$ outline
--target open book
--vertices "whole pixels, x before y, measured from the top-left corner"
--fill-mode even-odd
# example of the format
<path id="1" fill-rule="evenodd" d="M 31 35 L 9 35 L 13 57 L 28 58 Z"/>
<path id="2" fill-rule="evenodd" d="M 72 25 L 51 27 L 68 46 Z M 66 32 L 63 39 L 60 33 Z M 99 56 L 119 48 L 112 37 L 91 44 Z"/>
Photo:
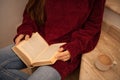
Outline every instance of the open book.
<path id="1" fill-rule="evenodd" d="M 57 60 L 55 56 L 59 53 L 58 51 L 59 47 L 63 45 L 64 44 L 66 43 L 58 43 L 50 45 L 40 36 L 38 32 L 37 32 L 33 34 L 30 39 L 21 41 L 18 45 L 12 47 L 13 50 L 22 61 L 29 67 L 39 66 L 46 65 L 54 64 L 56 61 Z"/>

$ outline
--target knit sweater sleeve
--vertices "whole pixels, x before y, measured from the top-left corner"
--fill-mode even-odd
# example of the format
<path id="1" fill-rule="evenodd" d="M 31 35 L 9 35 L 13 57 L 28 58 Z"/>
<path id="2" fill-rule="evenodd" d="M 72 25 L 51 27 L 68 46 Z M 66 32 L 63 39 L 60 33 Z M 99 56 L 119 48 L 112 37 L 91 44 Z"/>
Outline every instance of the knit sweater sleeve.
<path id="1" fill-rule="evenodd" d="M 32 20 L 30 16 L 26 13 L 26 10 L 23 15 L 22 25 L 21 23 L 20 27 L 19 25 L 17 29 L 17 34 L 14 38 L 14 41 L 16 37 L 21 34 L 27 34 L 31 36 L 33 32 L 35 32 L 37 29 L 37 27 L 34 21 L 35 20 Z"/>
<path id="2" fill-rule="evenodd" d="M 24 11 L 23 17 L 23 21 L 21 25 L 17 28 L 17 33 L 20 34 L 29 34 L 29 35 L 36 30 L 36 25 L 34 20 L 32 20 L 30 16 L 25 12 Z"/>
<path id="3" fill-rule="evenodd" d="M 71 42 L 63 46 L 63 47 L 71 53 L 71 59 L 72 61 L 75 57 L 76 58 L 77 55 L 85 53 L 90 51 L 93 50 L 97 43 L 98 42 L 101 30 L 101 26 L 103 15 L 105 0 L 95 0 L 93 8 L 92 8 L 89 16 L 88 17 L 88 18 L 84 24 L 82 28 L 80 28 L 73 32 L 72 37 L 72 38 Z"/>

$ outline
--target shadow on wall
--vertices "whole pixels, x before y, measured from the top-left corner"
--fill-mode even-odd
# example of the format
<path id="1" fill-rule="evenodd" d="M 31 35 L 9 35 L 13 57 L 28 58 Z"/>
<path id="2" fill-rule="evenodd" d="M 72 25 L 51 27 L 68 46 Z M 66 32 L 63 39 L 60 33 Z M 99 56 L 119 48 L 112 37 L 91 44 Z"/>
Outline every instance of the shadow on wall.
<path id="1" fill-rule="evenodd" d="M 13 43 L 13 39 L 15 35 L 16 31 L 16 29 L 21 23 L 22 19 L 22 15 L 26 4 L 28 0 L 0 0 L 0 48 L 1 48 L 9 44 Z"/>

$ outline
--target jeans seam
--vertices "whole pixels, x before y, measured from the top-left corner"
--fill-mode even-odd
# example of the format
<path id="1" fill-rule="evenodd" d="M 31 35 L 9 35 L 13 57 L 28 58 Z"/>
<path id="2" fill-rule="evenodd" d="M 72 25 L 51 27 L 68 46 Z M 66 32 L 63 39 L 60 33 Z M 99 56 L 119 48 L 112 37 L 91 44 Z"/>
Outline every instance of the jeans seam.
<path id="1" fill-rule="evenodd" d="M 15 80 L 19 80 L 19 77 L 17 77 L 11 76 L 14 74 L 15 75 L 17 74 L 12 73 L 7 70 L 6 70 L 4 66 L 5 66 L 12 61 L 14 62 L 17 61 L 17 58 L 11 58 L 13 59 L 9 59 L 4 61 L 0 64 L 0 69 L 2 74 L 3 73 L 12 78 Z M 22 77 L 21 75 L 20 77 Z"/>
<path id="2" fill-rule="evenodd" d="M 14 80 L 19 80 L 19 77 L 16 77 L 14 75 L 16 75 L 16 74 L 10 72 L 9 71 L 4 69 L 1 72 L 2 72 L 8 76 L 14 79 Z M 22 78 L 22 76 L 20 76 L 21 78 L 25 80 L 24 78 Z M 14 74 L 14 75 L 13 74 Z M 12 75 L 13 75 L 13 76 Z M 18 75 L 17 76 L 18 76 Z"/>
<path id="3" fill-rule="evenodd" d="M 9 63 L 9 62 L 13 61 L 13 62 L 17 61 L 17 58 L 11 58 L 13 59 L 9 59 L 4 61 L 0 64 L 1 67 L 3 67 Z"/>

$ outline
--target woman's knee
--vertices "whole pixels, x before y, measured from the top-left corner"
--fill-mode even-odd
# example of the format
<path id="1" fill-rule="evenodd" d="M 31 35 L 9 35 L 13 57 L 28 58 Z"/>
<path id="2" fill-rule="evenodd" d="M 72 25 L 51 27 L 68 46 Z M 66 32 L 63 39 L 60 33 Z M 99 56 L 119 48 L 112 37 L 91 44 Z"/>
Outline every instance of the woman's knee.
<path id="1" fill-rule="evenodd" d="M 24 63 L 20 60 L 12 50 L 11 47 L 12 49 L 13 45 L 14 44 L 10 45 L 4 48 L 0 49 L 0 66 L 1 68 L 12 69 L 20 69 L 24 67 L 25 67 Z"/>
<path id="2" fill-rule="evenodd" d="M 13 45 L 13 44 L 0 49 L 0 60 L 2 58 L 6 58 L 4 57 L 8 58 L 10 56 L 15 56 L 14 52 L 12 51 L 12 47 Z"/>
<path id="3" fill-rule="evenodd" d="M 56 70 L 57 69 L 52 68 L 54 67 L 48 66 L 44 66 L 40 67 L 30 76 L 28 80 L 61 80 L 61 76 L 60 75 Z"/>
<path id="4" fill-rule="evenodd" d="M 12 49 L 11 51 L 12 45 L 10 45 L 6 47 L 0 49 L 0 65 L 4 64 L 2 63 L 7 63 L 7 60 L 13 58 L 13 56 L 15 56 L 13 53 Z"/>

